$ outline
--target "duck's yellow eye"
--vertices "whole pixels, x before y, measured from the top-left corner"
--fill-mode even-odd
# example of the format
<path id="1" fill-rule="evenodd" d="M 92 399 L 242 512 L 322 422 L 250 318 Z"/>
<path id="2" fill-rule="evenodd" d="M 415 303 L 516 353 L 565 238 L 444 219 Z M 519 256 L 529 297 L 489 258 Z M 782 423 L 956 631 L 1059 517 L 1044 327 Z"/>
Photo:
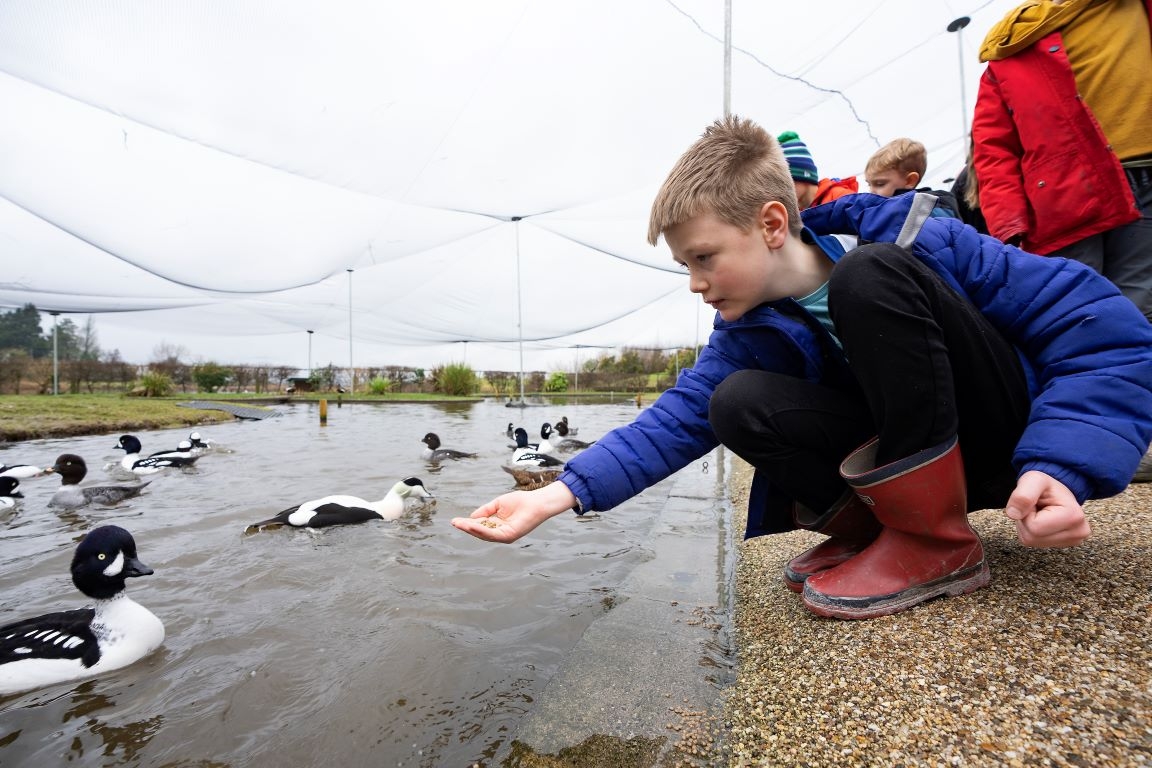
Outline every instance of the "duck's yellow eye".
<path id="1" fill-rule="evenodd" d="M 97 555 L 99 560 L 104 560 L 106 559 L 106 555 L 104 553 L 101 553 Z"/>

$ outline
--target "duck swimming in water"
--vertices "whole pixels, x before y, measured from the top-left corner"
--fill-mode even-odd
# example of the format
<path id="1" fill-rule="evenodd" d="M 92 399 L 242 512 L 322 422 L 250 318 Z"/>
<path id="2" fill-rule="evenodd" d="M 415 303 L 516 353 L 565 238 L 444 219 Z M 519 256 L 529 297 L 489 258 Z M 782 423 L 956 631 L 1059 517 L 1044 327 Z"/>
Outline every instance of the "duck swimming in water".
<path id="1" fill-rule="evenodd" d="M 153 574 L 153 570 L 138 560 L 135 541 L 129 532 L 115 525 L 94 527 L 77 546 L 71 565 L 72 580 L 78 590 L 95 601 L 91 607 L 50 613 L 0 627 L 0 695 L 6 695 L 57 683 L 83 679 L 128 666 L 144 657 L 160 646 L 165 637 L 164 625 L 156 616 L 124 594 L 126 578 Z"/>
<path id="2" fill-rule="evenodd" d="M 475 458 L 477 454 L 446 448 L 442 448 L 440 439 L 436 433 L 429 432 L 422 438 L 422 442 L 427 446 L 423 453 L 422 458 L 432 461 L 440 461 L 446 459 Z"/>
<path id="3" fill-rule="evenodd" d="M 120 462 L 120 468 L 138 475 L 155 473 L 171 467 L 190 467 L 201 457 L 191 454 L 191 441 L 183 441 L 180 445 L 188 444 L 187 450 L 166 451 L 150 455 L 146 458 L 140 458 L 142 446 L 138 438 L 132 435 L 122 435 L 113 448 L 126 451 L 126 455 Z"/>
<path id="4" fill-rule="evenodd" d="M 9 465 L 5 464 L 0 464 L 0 477 L 10 477 L 20 480 L 30 479 L 34 478 L 41 477 L 52 472 L 51 468 L 20 464 Z"/>
<path id="5" fill-rule="evenodd" d="M 52 469 L 60 476 L 62 483 L 49 502 L 50 507 L 77 508 L 93 503 L 109 506 L 114 505 L 128 498 L 137 496 L 152 481 L 146 481 L 133 484 L 113 484 L 80 486 L 87 473 L 87 466 L 83 458 L 75 454 L 63 454 L 58 457 Z"/>
<path id="6" fill-rule="evenodd" d="M 247 526 L 245 533 L 252 533 L 264 528 L 272 528 L 286 525 L 303 528 L 319 528 L 337 525 L 354 524 L 377 520 L 395 520 L 404 513 L 406 499 L 411 498 L 422 499 L 433 498 L 418 477 L 408 477 L 396 483 L 384 498 L 373 503 L 354 496 L 340 495 L 328 496 L 285 509 L 272 518 Z"/>
<path id="7" fill-rule="evenodd" d="M 554 427 L 555 432 L 562 437 L 574 437 L 578 434 L 578 429 L 569 426 L 568 418 L 566 416 L 562 416 L 556 423 Z"/>
<path id="8" fill-rule="evenodd" d="M 23 499 L 23 494 L 17 490 L 19 486 L 19 481 L 14 477 L 0 477 L 0 511 L 14 509 L 20 499 Z"/>
<path id="9" fill-rule="evenodd" d="M 511 464 L 515 466 L 542 467 L 557 467 L 562 466 L 564 462 L 528 444 L 526 430 L 516 427 L 515 434 L 517 446 L 512 453 Z"/>

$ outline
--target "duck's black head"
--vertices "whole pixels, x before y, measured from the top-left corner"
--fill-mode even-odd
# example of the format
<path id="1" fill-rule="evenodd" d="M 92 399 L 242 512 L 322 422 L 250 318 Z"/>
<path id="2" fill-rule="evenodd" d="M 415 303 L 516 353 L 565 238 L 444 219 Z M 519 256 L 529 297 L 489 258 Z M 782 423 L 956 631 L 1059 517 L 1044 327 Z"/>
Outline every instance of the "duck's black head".
<path id="1" fill-rule="evenodd" d="M 121 436 L 114 448 L 124 450 L 129 454 L 135 454 L 140 452 L 142 447 L 140 441 L 133 435 L 126 434 Z"/>
<path id="2" fill-rule="evenodd" d="M 552 425 L 546 422 L 542 425 L 540 433 L 541 438 L 546 440 L 551 436 L 552 432 Z"/>
<path id="3" fill-rule="evenodd" d="M 429 432 L 422 438 L 422 442 L 427 445 L 428 448 L 434 450 L 440 447 L 441 445 L 440 439 L 436 433 Z"/>
<path id="4" fill-rule="evenodd" d="M 142 563 L 137 557 L 135 541 L 129 532 L 117 526 L 107 525 L 92 529 L 78 545 L 71 566 L 72 579 L 78 590 L 95 599 L 105 599 L 113 597 L 124 589 L 126 578 L 153 574 L 153 570 Z"/>
<path id="5" fill-rule="evenodd" d="M 86 463 L 82 457 L 74 454 L 63 454 L 58 456 L 52 470 L 60 475 L 63 485 L 75 485 L 80 483 L 86 475 L 87 471 Z"/>
<path id="6" fill-rule="evenodd" d="M 517 448 L 523 448 L 528 446 L 528 436 L 525 428 L 517 427 L 514 432 Z"/>
<path id="7" fill-rule="evenodd" d="M 5 496 L 15 498 L 23 498 L 23 494 L 17 490 L 20 481 L 13 477 L 0 477 L 0 496 Z"/>

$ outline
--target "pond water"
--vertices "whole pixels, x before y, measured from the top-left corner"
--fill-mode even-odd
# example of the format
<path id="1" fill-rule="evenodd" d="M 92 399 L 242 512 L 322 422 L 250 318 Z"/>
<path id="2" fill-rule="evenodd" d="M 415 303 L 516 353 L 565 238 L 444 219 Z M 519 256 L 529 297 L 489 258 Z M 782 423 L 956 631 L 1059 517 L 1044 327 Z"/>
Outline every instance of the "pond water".
<path id="1" fill-rule="evenodd" d="M 0 765 L 254 766 L 317 765 L 460 766 L 489 763 L 507 744 L 562 659 L 592 622 L 607 610 L 622 579 L 649 555 L 642 546 L 662 499 L 659 485 L 592 523 L 561 515 L 511 547 L 480 542 L 452 528 L 449 521 L 513 486 L 501 465 L 511 452 L 504 431 L 509 420 L 538 433 L 540 423 L 566 415 L 582 440 L 591 440 L 637 415 L 634 400 L 605 404 L 572 403 L 514 410 L 497 403 L 371 405 L 330 403 L 328 425 L 320 427 L 316 405 L 280 406 L 280 418 L 212 425 L 198 431 L 229 451 L 205 454 L 191 471 L 170 470 L 156 478 L 144 495 L 114 508 L 91 507 L 65 513 L 46 506 L 59 481 L 52 477 L 23 481 L 24 503 L 0 525 L 0 624 L 88 602 L 71 584 L 68 568 L 76 544 L 89 528 L 111 522 L 130 530 L 152 575 L 128 581 L 128 593 L 162 619 L 168 636 L 158 652 L 128 668 L 82 683 L 63 684 L 0 699 Z M 437 499 L 399 519 L 313 532 L 283 528 L 245 536 L 244 527 L 295 503 L 339 492 L 379 500 L 400 477 L 419 476 Z M 109 481 L 105 465 L 119 460 L 115 434 L 12 444 L 0 451 L 0 462 L 51 465 L 61 452 L 79 453 L 89 464 L 88 483 Z M 437 431 L 446 447 L 477 452 L 479 457 L 430 465 L 421 459 L 421 436 Z M 190 430 L 137 431 L 146 453 L 174 447 Z"/>

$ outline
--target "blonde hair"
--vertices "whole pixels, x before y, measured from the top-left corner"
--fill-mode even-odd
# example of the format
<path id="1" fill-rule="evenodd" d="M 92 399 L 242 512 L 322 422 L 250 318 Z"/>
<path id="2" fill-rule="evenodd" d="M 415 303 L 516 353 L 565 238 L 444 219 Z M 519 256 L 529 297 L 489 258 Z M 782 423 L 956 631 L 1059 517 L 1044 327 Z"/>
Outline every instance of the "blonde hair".
<path id="1" fill-rule="evenodd" d="M 927 154 L 924 145 L 917 141 L 907 138 L 898 138 L 889 142 L 874 153 L 867 162 L 865 174 L 894 170 L 902 174 L 914 172 L 923 180 L 926 172 Z"/>
<path id="2" fill-rule="evenodd" d="M 648 242 L 655 246 L 660 235 L 668 229 L 704 212 L 711 212 L 726 222 L 744 230 L 749 230 L 765 203 L 777 201 L 784 205 L 792 234 L 798 235 L 802 227 L 793 179 L 778 141 L 753 121 L 730 116 L 712 123 L 703 134 L 677 161 L 654 199 L 649 220 Z"/>
<path id="3" fill-rule="evenodd" d="M 970 140 L 966 158 L 966 169 L 967 173 L 963 193 L 963 201 L 971 209 L 975 211 L 980 208 L 979 189 L 979 184 L 974 162 L 974 141 Z"/>

